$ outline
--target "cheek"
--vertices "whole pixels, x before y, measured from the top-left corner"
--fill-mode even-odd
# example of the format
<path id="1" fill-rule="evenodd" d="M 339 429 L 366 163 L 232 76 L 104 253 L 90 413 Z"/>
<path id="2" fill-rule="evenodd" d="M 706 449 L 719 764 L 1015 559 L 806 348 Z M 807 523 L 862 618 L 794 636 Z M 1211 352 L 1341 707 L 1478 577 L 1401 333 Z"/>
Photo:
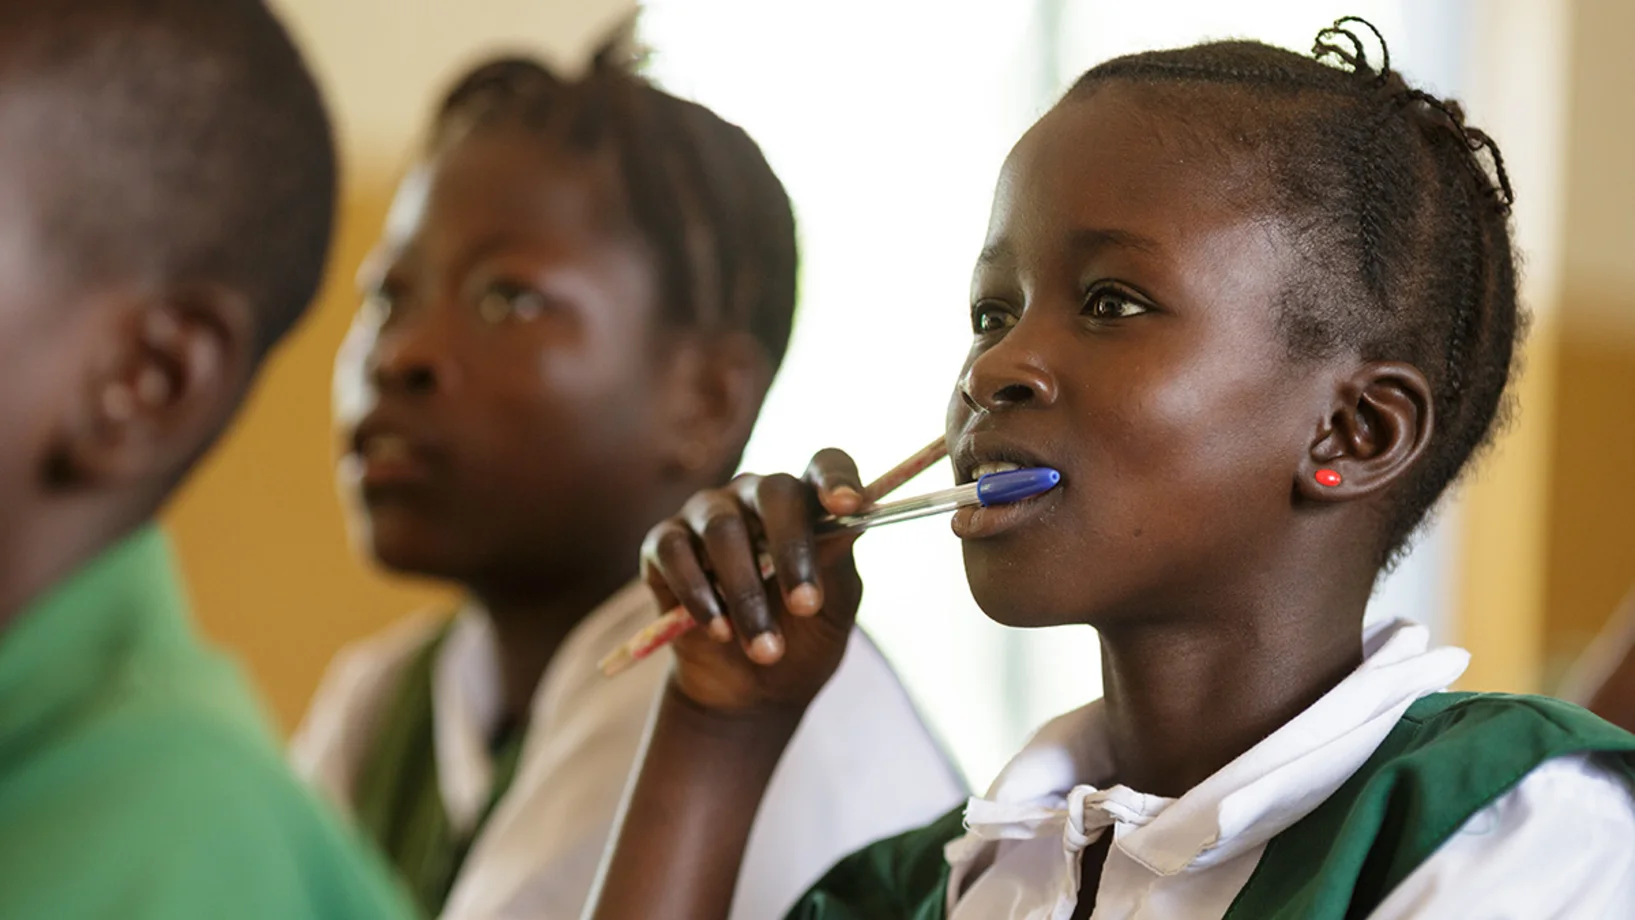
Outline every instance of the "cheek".
<path id="1" fill-rule="evenodd" d="M 480 419 L 483 466 L 516 471 L 515 481 L 533 491 L 556 491 L 558 483 L 595 474 L 600 466 L 617 461 L 622 454 L 636 452 L 653 425 L 645 368 L 609 356 L 598 359 L 583 352 L 546 349 L 516 361 L 492 361 L 484 371 L 486 397 L 472 401 Z"/>
<path id="2" fill-rule="evenodd" d="M 1299 456 L 1284 383 L 1263 372 L 1245 374 L 1195 364 L 1188 373 L 1166 375 L 1131 383 L 1125 398 L 1112 403 L 1098 427 L 1104 434 L 1097 447 L 1105 468 L 1126 486 L 1133 505 L 1129 513 L 1145 518 L 1164 508 L 1193 521 L 1204 507 L 1240 507 L 1243 502 L 1285 498 L 1290 475 Z"/>

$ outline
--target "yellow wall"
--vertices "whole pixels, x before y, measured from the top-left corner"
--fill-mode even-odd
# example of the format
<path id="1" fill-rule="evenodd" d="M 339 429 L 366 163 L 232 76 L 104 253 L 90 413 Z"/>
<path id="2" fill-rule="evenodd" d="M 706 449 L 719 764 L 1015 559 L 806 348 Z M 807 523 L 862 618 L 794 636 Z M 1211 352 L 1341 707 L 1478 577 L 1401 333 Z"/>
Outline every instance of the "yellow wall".
<path id="1" fill-rule="evenodd" d="M 1537 314 L 1522 385 L 1520 421 L 1469 488 L 1461 523 L 1460 638 L 1475 656 L 1463 685 L 1473 689 L 1548 691 L 1635 583 L 1635 171 L 1635 120 L 1630 119 L 1635 63 L 1623 39 L 1635 26 L 1635 5 L 1623 0 L 1599 0 L 1538 4 L 1525 0 L 1493 0 L 1477 8 L 1490 26 L 1477 53 L 1479 85 L 1501 117 L 1495 128 L 1518 184 L 1517 218 L 1524 257 L 1524 297 Z"/>
<path id="2" fill-rule="evenodd" d="M 1559 354 L 1548 532 L 1545 665 L 1550 678 L 1576 656 L 1635 584 L 1635 101 L 1635 60 L 1623 38 L 1635 33 L 1635 4 L 1624 0 L 1579 0 L 1574 24 L 1573 95 L 1569 118 L 1571 143 L 1566 158 Z"/>
<path id="3" fill-rule="evenodd" d="M 325 291 L 303 328 L 277 354 L 235 430 L 180 495 L 167 515 L 204 629 L 246 658 L 285 728 L 294 726 L 328 658 L 343 644 L 440 595 L 426 586 L 395 583 L 367 571 L 348 550 L 334 490 L 328 412 L 329 365 L 356 304 L 351 277 L 376 236 L 394 183 L 421 128 L 421 120 L 446 82 L 477 55 L 496 49 L 535 51 L 563 67 L 576 67 L 595 38 L 629 9 L 626 0 L 496 0 L 405 3 L 382 0 L 273 0 L 301 41 L 325 85 L 342 134 L 345 186 L 338 238 Z"/>

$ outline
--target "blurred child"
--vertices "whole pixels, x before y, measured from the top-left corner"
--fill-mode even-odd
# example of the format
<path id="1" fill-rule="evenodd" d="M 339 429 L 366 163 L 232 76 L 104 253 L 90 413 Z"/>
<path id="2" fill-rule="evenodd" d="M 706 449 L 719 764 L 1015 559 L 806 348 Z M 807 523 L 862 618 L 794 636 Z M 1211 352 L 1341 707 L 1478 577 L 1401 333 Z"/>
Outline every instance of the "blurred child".
<path id="1" fill-rule="evenodd" d="M 12 920 L 106 917 L 175 920 L 408 917 L 411 908 L 388 874 L 289 772 L 259 705 L 234 664 L 195 635 L 168 545 L 152 521 L 163 503 L 232 420 L 266 355 L 303 313 L 320 280 L 331 228 L 337 170 L 330 128 L 317 87 L 285 31 L 259 0 L 0 0 L 0 431 L 0 880 L 0 916 Z"/>
<path id="2" fill-rule="evenodd" d="M 337 371 L 343 478 L 366 550 L 385 568 L 458 583 L 466 597 L 455 617 L 415 617 L 340 655 L 322 686 L 294 748 L 300 769 L 346 805 L 387 851 L 428 912 L 449 917 L 578 917 L 670 659 L 666 653 L 613 682 L 599 675 L 597 660 L 658 613 L 636 567 L 643 534 L 699 489 L 728 481 L 789 338 L 796 292 L 796 237 L 789 199 L 751 138 L 706 109 L 663 93 L 629 71 L 609 48 L 581 81 L 563 81 L 526 59 L 484 63 L 459 82 L 436 113 L 423 161 L 402 186 L 368 281 L 371 291 Z M 860 632 L 850 631 L 846 661 L 793 746 L 802 753 L 771 785 L 768 808 L 750 843 L 735 916 L 753 920 L 779 915 L 834 859 L 872 839 L 926 822 L 966 794 L 880 654 Z"/>
<path id="3" fill-rule="evenodd" d="M 1376 579 L 1492 431 L 1503 402 L 1519 328 L 1506 179 L 1496 147 L 1457 108 L 1368 63 L 1360 20 L 1342 20 L 1319 35 L 1316 60 L 1253 42 L 1226 42 L 1122 57 L 1093 68 L 1017 144 L 1003 168 L 970 295 L 971 351 L 950 403 L 947 434 L 959 480 L 1014 465 L 1058 468 L 1061 487 L 1019 504 L 956 513 L 970 584 L 984 611 L 1008 626 L 1089 624 L 1098 630 L 1105 698 L 1047 724 L 982 797 L 922 830 L 872 846 L 838 865 L 790 915 L 801 918 L 1196 918 L 1603 917 L 1635 915 L 1635 738 L 1574 707 L 1542 698 L 1444 693 L 1469 660 L 1461 649 L 1428 649 L 1425 629 L 1399 621 L 1363 634 L 1363 613 Z M 595 915 L 606 918 L 722 917 L 746 830 L 787 738 L 838 660 L 860 588 L 849 547 L 811 543 L 814 507 L 850 511 L 858 477 L 842 453 L 815 459 L 804 490 L 768 492 L 754 476 L 693 498 L 693 513 L 658 527 L 644 556 L 652 583 L 707 623 L 724 619 L 766 654 L 748 655 L 701 630 L 683 639 Z M 750 553 L 722 533 L 757 531 L 779 565 L 775 588 L 763 589 Z"/>

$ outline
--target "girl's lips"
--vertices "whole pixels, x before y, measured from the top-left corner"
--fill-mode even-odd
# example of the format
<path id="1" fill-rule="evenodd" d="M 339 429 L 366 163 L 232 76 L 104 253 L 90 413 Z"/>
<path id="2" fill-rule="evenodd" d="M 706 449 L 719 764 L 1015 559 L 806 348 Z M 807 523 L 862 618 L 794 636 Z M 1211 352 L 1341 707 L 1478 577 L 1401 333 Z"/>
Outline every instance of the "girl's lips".
<path id="1" fill-rule="evenodd" d="M 984 507 L 980 506 L 970 506 L 957 510 L 951 519 L 951 528 L 956 536 L 964 540 L 979 540 L 993 537 L 1030 522 L 1044 512 L 1063 488 L 1059 485 L 1051 491 L 1014 503 Z"/>

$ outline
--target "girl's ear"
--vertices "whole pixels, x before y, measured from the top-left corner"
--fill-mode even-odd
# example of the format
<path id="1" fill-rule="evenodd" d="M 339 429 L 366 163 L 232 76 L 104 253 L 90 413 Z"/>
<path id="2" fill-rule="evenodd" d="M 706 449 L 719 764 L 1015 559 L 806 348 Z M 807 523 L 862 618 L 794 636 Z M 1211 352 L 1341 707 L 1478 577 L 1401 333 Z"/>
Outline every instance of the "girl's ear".
<path id="1" fill-rule="evenodd" d="M 1404 477 L 1429 444 L 1434 424 L 1432 394 L 1429 382 L 1417 368 L 1404 362 L 1369 362 L 1340 383 L 1335 405 L 1321 425 L 1296 478 L 1296 492 L 1304 499 L 1325 502 L 1348 501 L 1377 494 Z"/>
<path id="2" fill-rule="evenodd" d="M 678 478 L 713 483 L 714 478 L 730 475 L 750 435 L 772 378 L 770 362 L 760 344 L 748 333 L 734 332 L 692 336 L 678 345 L 665 385 L 667 389 L 664 450 L 665 463 Z"/>

